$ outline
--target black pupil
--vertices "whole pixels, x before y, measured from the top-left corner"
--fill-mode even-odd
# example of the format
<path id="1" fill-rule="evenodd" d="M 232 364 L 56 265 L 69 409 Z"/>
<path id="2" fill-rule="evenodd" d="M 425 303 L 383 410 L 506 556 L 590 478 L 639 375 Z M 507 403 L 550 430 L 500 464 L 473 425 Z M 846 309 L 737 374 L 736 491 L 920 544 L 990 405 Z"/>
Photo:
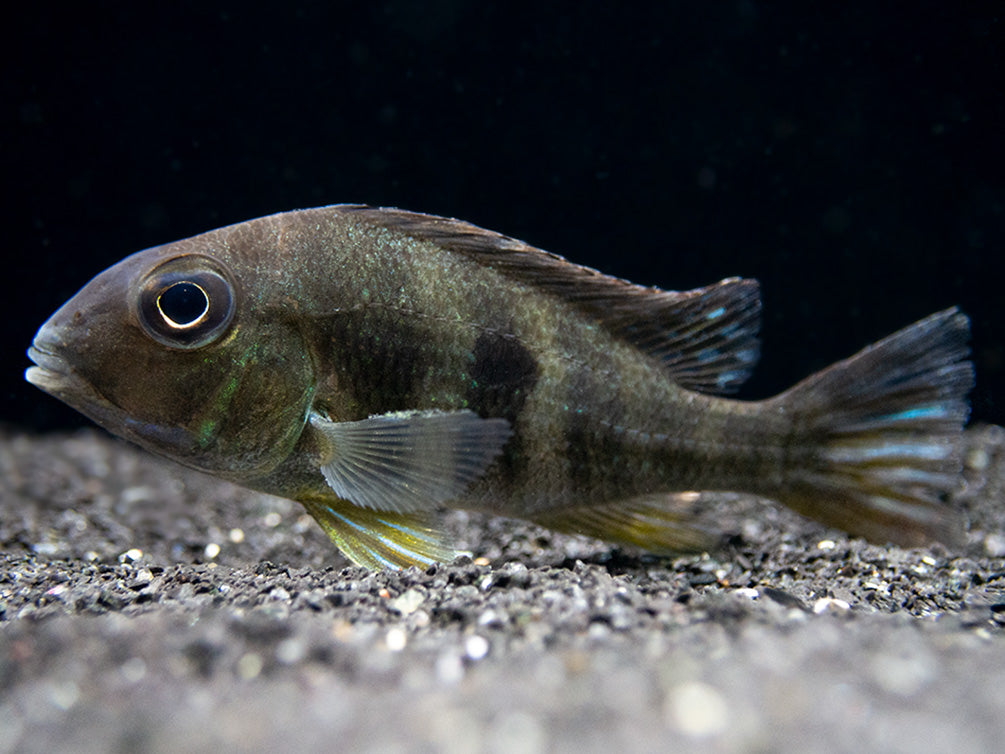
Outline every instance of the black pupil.
<path id="1" fill-rule="evenodd" d="M 158 298 L 158 306 L 163 315 L 177 325 L 187 325 L 199 319 L 208 308 L 208 302 L 205 292 L 198 286 L 189 282 L 179 282 L 166 289 Z"/>

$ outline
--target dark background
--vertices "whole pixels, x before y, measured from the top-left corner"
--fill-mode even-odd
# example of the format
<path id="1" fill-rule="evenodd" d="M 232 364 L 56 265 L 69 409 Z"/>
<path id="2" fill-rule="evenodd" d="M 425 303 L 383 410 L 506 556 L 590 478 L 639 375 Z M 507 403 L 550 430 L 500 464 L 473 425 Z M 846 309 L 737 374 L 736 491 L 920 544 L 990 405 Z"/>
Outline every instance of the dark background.
<path id="1" fill-rule="evenodd" d="M 973 418 L 1005 423 L 1005 321 L 1000 308 L 1005 237 L 1005 8 L 1001 2 L 827 3 L 716 2 L 602 3 L 581 1 L 533 6 L 471 2 L 299 3 L 252 8 L 252 4 L 176 3 L 162 13 L 134 4 L 27 4 L 6 15 L 3 55 L 4 297 L 0 420 L 43 430 L 83 423 L 72 411 L 23 382 L 24 352 L 40 322 L 94 274 L 133 251 L 271 212 L 343 201 L 390 205 L 467 219 L 639 283 L 684 289 L 736 274 L 761 279 L 764 303 L 762 362 L 743 397 L 763 397 L 937 309 L 957 303 L 972 316 L 978 380 Z"/>

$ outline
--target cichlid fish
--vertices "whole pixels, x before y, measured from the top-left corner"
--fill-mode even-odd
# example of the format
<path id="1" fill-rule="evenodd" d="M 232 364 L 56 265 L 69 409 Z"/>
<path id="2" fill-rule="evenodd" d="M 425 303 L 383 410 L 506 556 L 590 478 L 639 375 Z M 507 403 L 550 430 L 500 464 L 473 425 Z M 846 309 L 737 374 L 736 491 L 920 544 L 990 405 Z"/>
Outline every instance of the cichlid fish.
<path id="1" fill-rule="evenodd" d="M 750 403 L 724 398 L 746 379 L 758 358 L 759 290 L 757 281 L 734 278 L 684 293 L 639 287 L 465 222 L 392 209 L 338 205 L 263 217 L 134 254 L 98 275 L 43 324 L 30 349 L 26 379 L 118 435 L 191 467 L 302 503 L 351 561 L 373 568 L 424 565 L 455 555 L 435 516 L 443 507 L 479 510 L 660 552 L 708 548 L 716 539 L 685 504 L 687 490 L 742 491 L 772 498 L 815 520 L 876 541 L 915 545 L 937 539 L 952 544 L 964 536 L 961 516 L 940 502 L 959 482 L 961 433 L 974 376 L 968 357 L 969 320 L 955 308 L 928 317 L 805 380 L 774 398 Z"/>

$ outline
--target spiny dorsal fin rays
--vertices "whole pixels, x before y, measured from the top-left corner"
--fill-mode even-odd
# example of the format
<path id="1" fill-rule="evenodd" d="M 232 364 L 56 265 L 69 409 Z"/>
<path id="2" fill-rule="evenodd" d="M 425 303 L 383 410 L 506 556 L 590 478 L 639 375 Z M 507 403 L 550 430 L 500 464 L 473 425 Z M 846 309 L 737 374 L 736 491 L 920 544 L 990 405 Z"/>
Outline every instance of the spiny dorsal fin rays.
<path id="1" fill-rule="evenodd" d="M 560 256 L 462 221 L 406 211 L 346 205 L 339 209 L 353 212 L 376 226 L 390 228 L 466 256 L 517 281 L 565 300 L 614 334 L 663 362 L 681 386 L 713 394 L 733 392 L 746 380 L 759 356 L 758 330 L 761 312 L 758 281 L 732 278 L 704 288 L 680 292 L 640 286 L 570 262 Z"/>
<path id="2" fill-rule="evenodd" d="M 363 508 L 400 513 L 434 509 L 443 503 L 460 495 L 470 483 L 480 477 L 499 454 L 512 433 L 508 420 L 498 418 L 483 419 L 470 410 L 444 411 L 431 410 L 388 413 L 353 422 L 334 422 L 316 413 L 311 414 L 310 423 L 327 440 L 328 456 L 321 465 L 321 471 L 332 490 L 341 498 Z"/>

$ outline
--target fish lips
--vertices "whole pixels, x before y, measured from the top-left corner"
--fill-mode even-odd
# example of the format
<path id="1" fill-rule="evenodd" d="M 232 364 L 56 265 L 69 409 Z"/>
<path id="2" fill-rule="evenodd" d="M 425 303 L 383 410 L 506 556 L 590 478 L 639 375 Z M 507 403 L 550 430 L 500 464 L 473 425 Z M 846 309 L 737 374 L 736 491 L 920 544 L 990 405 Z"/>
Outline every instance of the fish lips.
<path id="1" fill-rule="evenodd" d="M 185 428 L 146 422 L 136 418 L 104 396 L 85 378 L 74 372 L 67 358 L 59 353 L 64 347 L 58 335 L 58 327 L 44 325 L 27 351 L 28 358 L 36 365 L 26 369 L 25 378 L 28 382 L 62 401 L 106 429 L 156 453 L 167 456 L 198 469 L 206 470 L 210 468 L 200 456 L 202 450 L 193 434 Z"/>
<path id="2" fill-rule="evenodd" d="M 65 356 L 60 354 L 63 343 L 44 325 L 27 351 L 27 356 L 35 365 L 25 371 L 25 379 L 31 384 L 64 402 L 92 419 L 100 425 L 106 426 L 120 418 L 123 412 L 103 396 L 87 381 L 74 372 Z"/>
<path id="3" fill-rule="evenodd" d="M 34 344 L 27 351 L 28 358 L 36 365 L 25 370 L 25 379 L 33 385 L 52 395 L 58 397 L 64 392 L 70 375 L 65 361 L 62 357 Z"/>

